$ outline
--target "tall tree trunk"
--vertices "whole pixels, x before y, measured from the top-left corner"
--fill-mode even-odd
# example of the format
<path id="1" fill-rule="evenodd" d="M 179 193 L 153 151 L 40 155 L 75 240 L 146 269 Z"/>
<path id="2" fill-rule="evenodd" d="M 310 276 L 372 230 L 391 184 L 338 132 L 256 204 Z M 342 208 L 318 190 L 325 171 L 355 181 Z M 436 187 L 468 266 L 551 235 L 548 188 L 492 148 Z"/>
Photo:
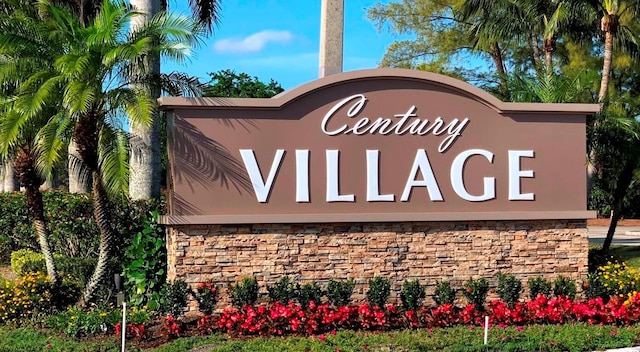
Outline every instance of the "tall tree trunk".
<path id="1" fill-rule="evenodd" d="M 633 179 L 633 176 L 636 164 L 632 157 L 632 160 L 629 160 L 623 169 L 616 183 L 616 187 L 614 191 L 612 206 L 612 214 L 608 231 L 601 250 L 604 254 L 609 250 L 614 236 L 618 221 L 620 218 L 624 199 L 628 189 Z"/>
<path id="2" fill-rule="evenodd" d="M 0 192 L 4 192 L 4 167 L 5 169 L 4 163 L 0 163 Z"/>
<path id="3" fill-rule="evenodd" d="M 533 53 L 533 63 L 536 68 L 540 67 L 541 60 L 540 59 L 540 54 L 538 38 L 537 33 L 536 35 L 535 33 L 531 35 L 531 45 Z"/>
<path id="4" fill-rule="evenodd" d="M 85 164 L 83 163 L 78 150 L 78 146 L 74 138 L 70 140 L 68 147 L 68 173 L 69 193 L 87 193 L 91 192 L 90 179 L 90 175 Z"/>
<path id="5" fill-rule="evenodd" d="M 551 36 L 544 39 L 543 46 L 545 54 L 545 65 L 547 78 L 550 78 L 553 72 L 553 53 L 556 51 L 557 37 L 554 35 Z"/>
<path id="6" fill-rule="evenodd" d="M 611 71 L 611 67 L 613 56 L 613 48 L 614 34 L 610 31 L 605 31 L 604 57 L 603 66 L 602 70 L 601 83 L 598 97 L 598 101 L 601 106 L 602 107 L 606 98 L 608 89 Z"/>
<path id="7" fill-rule="evenodd" d="M 22 185 L 25 189 L 26 200 L 29 213 L 32 218 L 36 234 L 40 247 L 41 252 L 44 256 L 47 273 L 55 287 L 58 283 L 58 277 L 53 254 L 49 242 L 49 235 L 46 226 L 46 220 L 44 214 L 44 205 L 42 195 L 39 189 L 41 183 L 41 179 L 36 169 L 36 161 L 29 147 L 25 146 L 19 150 L 15 163 L 15 169 Z"/>
<path id="8" fill-rule="evenodd" d="M 132 141 L 130 159 L 130 169 L 129 194 L 132 199 L 156 199 L 160 197 L 161 169 L 160 134 L 160 126 L 159 115 L 156 111 L 153 117 L 151 125 L 147 126 L 131 124 Z M 142 13 L 132 19 L 131 29 L 135 29 L 143 25 L 153 16 L 161 11 L 161 0 L 130 0 L 131 5 Z M 144 63 L 146 72 L 151 78 L 159 78 L 160 70 L 160 57 L 147 57 Z M 156 99 L 160 97 L 160 90 L 158 84 L 152 84 L 143 87 L 152 98 Z"/>
<path id="9" fill-rule="evenodd" d="M 98 258 L 96 266 L 92 275 L 86 284 L 78 305 L 82 307 L 87 305 L 93 297 L 100 284 L 105 278 L 105 276 L 108 272 L 108 264 L 115 237 L 114 231 L 111 225 L 109 213 L 110 209 L 110 202 L 105 189 L 102 183 L 102 178 L 99 171 L 95 170 L 92 173 L 92 192 L 94 208 L 94 218 L 98 226 L 100 234 L 100 241 Z"/>
<path id="10" fill-rule="evenodd" d="M 545 51 L 545 65 L 547 77 L 550 77 L 553 71 L 553 62 L 552 55 L 553 57 L 553 52 L 549 51 Z"/>
<path id="11" fill-rule="evenodd" d="M 494 41 L 493 47 L 490 53 L 494 63 L 497 73 L 499 77 L 501 90 L 504 96 L 505 96 L 505 100 L 508 100 L 509 96 L 507 81 L 506 69 L 505 68 L 504 61 L 501 49 L 498 43 Z"/>
<path id="12" fill-rule="evenodd" d="M 14 166 L 12 161 L 7 160 L 4 165 L 4 192 L 12 192 L 19 191 L 20 185 L 15 174 Z"/>
<path id="13" fill-rule="evenodd" d="M 57 170 L 53 169 L 51 175 L 48 175 L 41 186 L 40 185 L 40 190 L 43 191 L 52 190 L 58 188 L 59 185 L 58 180 L 58 174 Z"/>
<path id="14" fill-rule="evenodd" d="M 617 30 L 618 24 L 618 19 L 616 15 L 605 14 L 601 20 L 601 29 L 605 34 L 603 66 L 601 76 L 601 83 L 598 98 L 598 102 L 602 112 L 607 94 L 611 72 L 611 67 L 613 56 L 613 48 L 614 36 Z M 595 157 L 595 150 L 594 149 L 589 155 L 589 162 L 587 170 L 587 180 L 588 192 L 590 192 L 598 169 L 598 165 L 594 165 Z M 594 127 L 597 127 L 598 122 L 597 119 L 594 123 Z"/>

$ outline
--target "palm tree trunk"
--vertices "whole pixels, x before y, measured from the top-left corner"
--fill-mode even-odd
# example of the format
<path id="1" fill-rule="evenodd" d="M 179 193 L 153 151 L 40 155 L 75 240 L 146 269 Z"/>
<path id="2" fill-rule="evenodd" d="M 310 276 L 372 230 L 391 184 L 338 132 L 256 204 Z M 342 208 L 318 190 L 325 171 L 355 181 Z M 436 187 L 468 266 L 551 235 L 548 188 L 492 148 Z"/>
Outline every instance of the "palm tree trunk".
<path id="1" fill-rule="evenodd" d="M 540 53 L 539 46 L 538 37 L 535 33 L 531 35 L 531 45 L 533 53 L 533 63 L 536 68 L 540 67 Z"/>
<path id="2" fill-rule="evenodd" d="M 611 66 L 613 55 L 613 46 L 614 36 L 611 31 L 606 31 L 605 34 L 604 57 L 602 72 L 600 90 L 599 89 L 598 101 L 602 107 L 606 98 L 609 84 L 611 70 Z"/>
<path id="3" fill-rule="evenodd" d="M 78 146 L 74 138 L 70 140 L 68 147 L 68 173 L 69 193 L 89 193 L 91 190 L 87 168 L 81 160 L 78 149 Z"/>
<path id="4" fill-rule="evenodd" d="M 550 77 L 553 71 L 553 61 L 552 56 L 553 58 L 553 52 L 551 51 L 545 51 L 545 64 L 547 77 Z"/>
<path id="5" fill-rule="evenodd" d="M 635 160 L 629 160 L 623 169 L 616 183 L 616 189 L 614 190 L 612 206 L 612 215 L 608 231 L 605 240 L 601 249 L 601 252 L 606 253 L 610 248 L 614 236 L 618 221 L 620 218 L 624 199 L 628 189 L 632 181 L 635 168 Z"/>
<path id="6" fill-rule="evenodd" d="M 48 275 L 54 286 L 58 284 L 58 277 L 53 253 L 49 244 L 49 235 L 46 226 L 46 220 L 44 214 L 44 206 L 42 194 L 39 190 L 41 179 L 36 169 L 36 161 L 29 147 L 25 146 L 20 149 L 16 157 L 15 168 L 21 183 L 25 188 L 25 193 L 28 210 L 33 222 L 40 249 L 44 257 Z"/>
<path id="7" fill-rule="evenodd" d="M 0 192 L 4 192 L 4 163 L 1 163 L 0 166 Z"/>
<path id="8" fill-rule="evenodd" d="M 494 41 L 492 50 L 489 55 L 492 57 L 497 73 L 499 77 L 501 90 L 505 98 L 504 100 L 508 100 L 508 95 L 509 95 L 507 83 L 507 78 L 505 66 L 503 57 L 501 49 L 498 43 Z"/>
<path id="9" fill-rule="evenodd" d="M 156 199 L 160 197 L 161 158 L 160 143 L 160 127 L 159 114 L 155 112 L 150 126 L 136 125 L 131 125 L 132 140 L 130 162 L 129 196 L 134 200 L 143 199 Z M 160 0 L 130 0 L 131 5 L 142 13 L 132 19 L 132 29 L 138 28 L 143 25 L 153 16 L 162 10 Z M 148 57 L 144 65 L 149 71 L 145 73 L 154 78 L 159 78 L 160 72 L 160 57 Z M 160 90 L 158 84 L 150 84 L 143 87 L 152 98 L 156 99 L 160 97 Z"/>
<path id="10" fill-rule="evenodd" d="M 92 173 L 92 192 L 94 207 L 94 218 L 98 226 L 100 234 L 100 241 L 98 258 L 96 266 L 92 275 L 85 286 L 84 290 L 78 304 L 79 306 L 84 307 L 90 302 L 99 286 L 104 279 L 108 271 L 108 264 L 115 237 L 113 228 L 111 227 L 109 214 L 110 202 L 108 198 L 107 193 L 102 183 L 102 178 L 99 171 L 95 170 Z"/>
<path id="11" fill-rule="evenodd" d="M 19 183 L 16 177 L 13 162 L 9 160 L 7 160 L 4 165 L 4 192 L 12 192 L 19 191 L 20 187 Z"/>

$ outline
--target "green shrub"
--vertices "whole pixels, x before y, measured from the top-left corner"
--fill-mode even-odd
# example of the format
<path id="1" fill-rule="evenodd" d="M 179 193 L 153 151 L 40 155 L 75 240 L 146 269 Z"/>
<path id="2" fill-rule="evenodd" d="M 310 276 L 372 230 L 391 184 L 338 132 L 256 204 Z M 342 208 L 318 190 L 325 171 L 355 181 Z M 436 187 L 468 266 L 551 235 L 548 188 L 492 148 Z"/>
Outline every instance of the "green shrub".
<path id="1" fill-rule="evenodd" d="M 253 305 L 257 302 L 259 289 L 256 277 L 245 277 L 238 283 L 234 285 L 230 285 L 229 290 L 229 295 L 233 306 L 240 308 L 246 305 Z"/>
<path id="2" fill-rule="evenodd" d="M 49 240 L 53 251 L 68 257 L 90 257 L 97 256 L 99 241 L 99 233 L 93 217 L 93 206 L 90 194 L 74 194 L 59 190 L 43 191 L 43 199 L 45 206 L 45 216 L 47 220 L 47 228 L 49 232 Z"/>
<path id="3" fill-rule="evenodd" d="M 294 284 L 288 277 L 283 277 L 275 283 L 275 285 L 271 286 L 267 285 L 268 296 L 271 302 L 279 302 L 283 304 L 287 304 L 289 302 L 294 300 L 297 295 L 297 291 L 299 288 L 299 286 Z"/>
<path id="4" fill-rule="evenodd" d="M 519 279 L 512 275 L 508 274 L 498 273 L 498 285 L 497 292 L 499 296 L 503 301 L 512 306 L 519 300 L 520 293 L 522 290 L 522 284 Z"/>
<path id="5" fill-rule="evenodd" d="M 455 300 L 455 296 L 456 294 L 455 290 L 453 290 L 449 281 L 437 281 L 436 284 L 435 293 L 433 298 L 437 305 L 449 304 L 453 304 Z"/>
<path id="6" fill-rule="evenodd" d="M 57 254 L 54 254 L 54 259 L 59 276 L 67 280 L 72 281 L 83 287 L 92 274 L 97 262 L 97 258 L 72 258 Z M 16 257 L 16 270 L 21 270 L 16 275 L 24 275 L 28 273 L 42 272 L 46 272 L 46 264 L 43 255 L 39 253 L 35 253 L 28 250 L 20 250 Z"/>
<path id="7" fill-rule="evenodd" d="M 474 305 L 478 310 L 483 311 L 484 309 L 484 305 L 489 288 L 489 283 L 487 279 L 483 277 L 475 280 L 470 278 L 465 284 L 463 293 L 468 302 Z"/>
<path id="8" fill-rule="evenodd" d="M 130 244 L 136 233 L 143 232 L 148 226 L 148 222 L 153 216 L 150 219 L 150 214 L 155 213 L 159 214 L 166 213 L 166 205 L 164 202 L 164 198 L 160 200 L 139 200 L 133 201 L 125 197 L 113 201 L 114 206 L 112 212 L 114 230 L 121 235 L 114 245 L 114 253 L 124 253 L 126 249 Z M 158 225 L 157 220 L 153 223 L 154 230 L 158 228 L 164 229 L 164 226 Z"/>
<path id="9" fill-rule="evenodd" d="M 353 291 L 355 287 L 355 282 L 353 279 L 345 280 L 335 280 L 331 279 L 328 283 L 326 293 L 329 303 L 336 307 L 348 306 L 350 304 Z"/>
<path id="10" fill-rule="evenodd" d="M 11 250 L 14 251 L 21 249 L 30 249 L 38 252 L 39 248 L 28 212 L 26 205 L 26 198 L 23 192 L 0 192 L 0 237 L 11 240 Z"/>
<path id="11" fill-rule="evenodd" d="M 97 263 L 97 258 L 83 257 L 74 258 L 60 255 L 55 255 L 56 267 L 60 275 L 68 280 L 77 282 L 79 285 L 84 286 L 90 278 L 94 270 Z M 114 284 L 109 281 L 110 286 Z"/>
<path id="12" fill-rule="evenodd" d="M 13 250 L 13 241 L 8 237 L 0 233 L 0 264 L 10 264 L 11 254 Z"/>
<path id="13" fill-rule="evenodd" d="M 51 308 L 55 311 L 61 311 L 73 305 L 77 302 L 81 295 L 84 285 L 77 281 L 64 278 L 62 280 L 56 288 L 52 290 L 51 302 L 52 304 Z"/>
<path id="14" fill-rule="evenodd" d="M 640 280 L 638 280 L 640 273 L 636 268 L 630 266 L 623 262 L 621 263 L 608 263 L 600 267 L 597 273 L 600 282 L 606 287 L 608 295 L 626 295 L 631 294 L 634 292 L 640 292 Z"/>
<path id="15" fill-rule="evenodd" d="M 55 331 L 63 333 L 68 336 L 73 338 L 88 337 L 106 333 L 109 330 L 113 329 L 113 326 L 121 320 L 121 315 L 118 310 L 101 309 L 86 311 L 76 307 L 73 307 L 64 312 L 49 316 L 45 321 L 45 325 Z"/>
<path id="16" fill-rule="evenodd" d="M 15 274 L 19 275 L 23 275 L 27 273 L 43 272 L 45 273 L 47 272 L 45 260 L 41 254 L 39 258 L 35 257 L 30 259 L 25 260 L 19 268 L 20 272 Z"/>
<path id="17" fill-rule="evenodd" d="M 403 307 L 406 310 L 416 310 L 422 306 L 423 302 L 426 297 L 425 287 L 421 285 L 418 279 L 412 280 L 404 280 L 400 296 Z"/>
<path id="18" fill-rule="evenodd" d="M 607 253 L 602 253 L 599 248 L 590 248 L 588 254 L 588 267 L 589 273 L 593 273 L 597 272 L 599 268 L 605 266 L 615 264 L 621 264 L 625 262 L 621 257 Z"/>
<path id="19" fill-rule="evenodd" d="M 529 293 L 530 299 L 535 299 L 538 295 L 542 295 L 547 297 L 551 294 L 552 290 L 552 284 L 541 276 L 537 276 L 528 280 L 527 284 L 529 289 Z"/>
<path id="20" fill-rule="evenodd" d="M 130 244 L 126 247 L 122 263 L 122 272 L 124 280 L 124 286 L 128 294 L 130 304 L 139 306 L 147 305 L 152 309 L 156 309 L 162 283 L 165 282 L 166 276 L 167 257 L 165 241 L 165 228 L 157 223 L 159 213 L 155 212 L 151 212 L 147 217 L 142 218 L 143 230 L 135 234 Z"/>
<path id="21" fill-rule="evenodd" d="M 24 270 L 23 267 L 27 264 L 31 262 L 40 262 L 44 263 L 44 258 L 42 254 L 33 251 L 28 249 L 22 249 L 17 251 L 16 251 L 11 254 L 11 269 L 13 273 L 19 276 L 23 274 Z M 29 268 L 30 269 L 34 266 L 31 264 Z M 41 270 L 35 270 L 38 271 L 43 271 Z"/>
<path id="22" fill-rule="evenodd" d="M 90 194 L 73 194 L 59 190 L 43 191 L 44 211 L 50 238 L 50 243 L 53 252 L 72 257 L 96 257 L 99 241 L 99 233 L 93 217 L 93 206 Z M 37 252 L 39 248 L 27 208 L 25 195 L 21 192 L 0 192 L 0 239 L 0 243 L 6 244 L 10 241 L 11 250 L 30 249 Z M 124 197 L 116 201 L 115 206 L 110 211 L 115 232 L 121 235 L 116 236 L 113 253 L 122 253 L 135 233 L 142 231 L 144 226 L 142 219 L 148 215 L 150 211 L 155 210 L 163 211 L 164 203 L 159 201 L 129 201 Z"/>
<path id="23" fill-rule="evenodd" d="M 366 294 L 367 301 L 372 305 L 382 308 L 384 307 L 390 295 L 391 291 L 391 284 L 389 279 L 385 277 L 377 276 L 367 282 L 369 283 L 369 288 Z"/>
<path id="24" fill-rule="evenodd" d="M 317 304 L 320 304 L 323 293 L 321 287 L 315 282 L 311 282 L 302 285 L 298 293 L 297 299 L 301 306 L 306 309 L 311 301 Z"/>
<path id="25" fill-rule="evenodd" d="M 206 315 L 211 315 L 213 312 L 218 301 L 219 290 L 217 286 L 214 282 L 210 281 L 208 282 L 204 282 L 199 284 L 194 294 L 195 299 L 198 303 L 198 307 L 201 312 Z"/>
<path id="26" fill-rule="evenodd" d="M 161 312 L 172 316 L 176 318 L 182 316 L 188 304 L 189 296 L 193 293 L 184 280 L 177 280 L 173 283 L 165 283 L 160 294 L 160 303 L 159 307 Z"/>
<path id="27" fill-rule="evenodd" d="M 582 282 L 582 287 L 584 292 L 587 299 L 590 299 L 599 297 L 606 301 L 610 296 L 608 291 L 604 284 L 597 273 L 591 273 L 587 276 L 587 280 Z"/>
<path id="28" fill-rule="evenodd" d="M 575 299 L 576 293 L 576 285 L 575 281 L 568 278 L 562 276 L 558 276 L 554 282 L 553 288 L 553 292 L 555 296 L 565 296 L 571 299 Z"/>

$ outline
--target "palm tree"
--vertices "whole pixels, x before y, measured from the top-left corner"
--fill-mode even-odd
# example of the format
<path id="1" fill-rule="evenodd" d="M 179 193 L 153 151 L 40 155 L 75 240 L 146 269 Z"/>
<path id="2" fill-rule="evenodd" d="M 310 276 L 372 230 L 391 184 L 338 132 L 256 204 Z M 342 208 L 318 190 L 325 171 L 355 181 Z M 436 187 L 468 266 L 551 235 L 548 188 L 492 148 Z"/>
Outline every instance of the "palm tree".
<path id="1" fill-rule="evenodd" d="M 132 142 L 130 164 L 131 168 L 130 187 L 129 194 L 132 199 L 148 199 L 159 198 L 160 192 L 161 159 L 160 136 L 160 122 L 158 114 L 154 114 L 151 125 L 131 124 Z M 205 28 L 208 33 L 212 32 L 214 25 L 218 24 L 221 0 L 189 0 L 189 5 L 195 18 Z M 130 0 L 131 5 L 141 13 L 133 19 L 132 30 L 145 25 L 153 16 L 159 12 L 166 3 L 158 0 Z M 140 73 L 149 76 L 148 82 L 154 82 L 153 77 L 160 76 L 160 58 L 156 56 L 149 56 L 144 64 L 145 71 Z M 155 99 L 160 98 L 160 90 L 158 86 L 153 84 L 140 87 L 148 94 Z"/>
<path id="2" fill-rule="evenodd" d="M 471 21 L 475 17 L 474 25 L 471 29 L 471 33 L 476 39 L 478 43 L 493 43 L 515 41 L 531 47 L 533 66 L 537 69 L 541 67 L 540 36 L 542 40 L 542 48 L 545 58 L 545 67 L 548 75 L 551 76 L 553 69 L 553 54 L 556 50 L 557 41 L 564 27 L 569 26 L 579 15 L 570 11 L 565 0 L 530 0 L 526 1 L 516 0 L 469 0 L 463 2 L 459 10 L 463 20 Z"/>
<path id="3" fill-rule="evenodd" d="M 192 46 L 198 42 L 201 31 L 195 22 L 183 17 L 160 13 L 149 20 L 146 24 L 127 34 L 129 23 L 138 13 L 121 2 L 105 0 L 95 18 L 89 25 L 85 26 L 68 10 L 57 6 L 46 0 L 42 0 L 37 3 L 42 18 L 41 33 L 46 33 L 52 45 L 58 45 L 64 49 L 64 53 L 55 58 L 54 70 L 29 77 L 20 87 L 20 93 L 15 103 L 28 116 L 40 113 L 47 102 L 55 103 L 60 91 L 62 96 L 60 102 L 65 111 L 64 118 L 59 124 L 67 124 L 78 147 L 79 157 L 91 176 L 95 218 L 100 234 L 98 261 L 94 272 L 86 285 L 79 303 L 83 305 L 89 302 L 107 272 L 107 264 L 116 234 L 110 222 L 110 195 L 126 193 L 128 189 L 128 136 L 118 127 L 122 119 L 128 119 L 130 124 L 149 125 L 156 101 L 136 85 L 148 83 L 149 76 L 137 74 L 139 65 L 149 56 L 163 56 L 180 61 L 186 58 Z M 20 48 L 16 48 L 18 54 L 11 59 L 21 60 Z M 12 31 L 20 32 L 21 28 L 16 28 Z"/>
<path id="4" fill-rule="evenodd" d="M 36 114 L 26 113 L 15 105 L 15 96 L 19 93 L 17 88 L 29 78 L 52 69 L 52 59 L 56 54 L 47 43 L 47 38 L 38 31 L 39 15 L 30 5 L 8 0 L 0 10 L 0 95 L 4 97 L 0 107 L 2 113 L 0 121 L 0 159 L 7 165 L 12 165 L 25 192 L 28 211 L 31 216 L 41 251 L 44 257 L 48 276 L 54 285 L 58 285 L 58 276 L 44 216 L 44 205 L 40 187 L 47 176 L 52 174 L 53 166 L 60 158 L 60 151 L 65 146 L 64 128 L 56 128 L 56 121 L 60 116 L 55 109 L 47 108 Z M 11 30 L 17 26 L 21 27 L 20 35 L 11 34 Z M 17 52 L 20 47 L 21 60 L 11 60 Z"/>
<path id="5" fill-rule="evenodd" d="M 597 22 L 600 31 L 604 36 L 603 63 L 602 67 L 600 87 L 598 95 L 598 102 L 603 106 L 606 100 L 610 81 L 614 51 L 614 46 L 620 49 L 637 53 L 638 49 L 638 37 L 634 30 L 624 23 L 638 22 L 640 14 L 640 0 L 570 0 L 571 11 L 577 11 L 585 15 L 585 17 L 593 22 Z"/>
<path id="6" fill-rule="evenodd" d="M 54 287 L 59 283 L 59 279 L 53 254 L 49 241 L 49 233 L 46 226 L 46 219 L 44 213 L 44 205 L 40 185 L 45 181 L 46 175 L 51 169 L 50 163 L 55 163 L 60 157 L 60 152 L 64 146 L 64 128 L 58 128 L 56 123 L 48 124 L 40 119 L 32 119 L 29 124 L 21 126 L 17 135 L 12 135 L 16 122 L 21 119 L 10 116 L 18 113 L 10 110 L 5 113 L 5 117 L 0 123 L 0 160 L 12 160 L 21 185 L 25 190 L 26 201 L 29 214 L 32 219 L 37 239 L 46 264 L 47 273 Z"/>

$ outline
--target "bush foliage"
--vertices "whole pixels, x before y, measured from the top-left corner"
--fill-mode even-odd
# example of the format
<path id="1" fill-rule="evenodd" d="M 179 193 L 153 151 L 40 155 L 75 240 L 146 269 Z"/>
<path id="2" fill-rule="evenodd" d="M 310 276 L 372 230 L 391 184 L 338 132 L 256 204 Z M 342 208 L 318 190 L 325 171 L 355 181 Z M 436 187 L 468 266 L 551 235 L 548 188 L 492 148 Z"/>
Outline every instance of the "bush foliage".
<path id="1" fill-rule="evenodd" d="M 489 289 L 489 283 L 487 279 L 483 277 L 476 279 L 470 279 L 465 283 L 463 293 L 468 302 L 474 305 L 478 309 L 482 311 L 484 309 L 484 305 Z"/>
<path id="2" fill-rule="evenodd" d="M 437 281 L 436 284 L 435 293 L 433 298 L 437 305 L 447 304 L 453 304 L 455 300 L 456 292 L 451 286 L 450 281 Z"/>
<path id="3" fill-rule="evenodd" d="M 370 280 L 369 281 L 369 288 L 366 294 L 367 300 L 371 305 L 376 306 L 380 308 L 384 307 L 390 295 L 391 291 L 391 283 L 389 279 L 381 276 L 377 276 Z"/>
<path id="4" fill-rule="evenodd" d="M 400 296 L 403 308 L 406 310 L 416 310 L 422 306 L 423 302 L 426 297 L 425 287 L 421 285 L 418 279 L 413 280 L 407 280 L 403 283 L 402 290 Z"/>
<path id="5" fill-rule="evenodd" d="M 50 237 L 50 242 L 53 252 L 69 257 L 96 257 L 99 240 L 99 234 L 93 216 L 93 204 L 89 194 L 75 194 L 57 190 L 43 191 L 44 210 Z M 7 259 L 9 253 L 22 249 L 30 249 L 38 253 L 39 248 L 28 212 L 25 195 L 21 192 L 4 193 L 0 191 L 0 250 Z M 114 250 L 116 254 L 122 253 L 135 233 L 142 231 L 144 227 L 143 219 L 153 210 L 162 210 L 165 204 L 157 201 L 129 201 L 122 199 L 115 201 L 117 206 L 112 208 L 113 225 L 119 236 Z"/>
<path id="6" fill-rule="evenodd" d="M 355 282 L 353 279 L 345 280 L 333 280 L 333 279 L 328 282 L 326 295 L 330 304 L 336 307 L 346 306 L 350 304 L 353 291 L 355 287 Z"/>
<path id="7" fill-rule="evenodd" d="M 296 298 L 298 289 L 299 289 L 298 285 L 294 284 L 290 278 L 284 276 L 279 280 L 272 286 L 267 285 L 268 296 L 271 302 L 279 302 L 283 304 L 287 304 L 288 302 L 292 301 Z"/>
<path id="8" fill-rule="evenodd" d="M 498 273 L 498 285 L 497 292 L 500 298 L 508 304 L 511 305 L 515 304 L 519 299 L 520 293 L 522 290 L 522 284 L 518 278 L 513 275 L 508 274 Z"/>
<path id="9" fill-rule="evenodd" d="M 232 304 L 236 307 L 242 307 L 246 305 L 251 305 L 255 304 L 258 298 L 258 291 L 259 289 L 256 277 L 245 277 L 238 283 L 234 285 L 230 285 L 229 290 L 229 294 Z"/>

